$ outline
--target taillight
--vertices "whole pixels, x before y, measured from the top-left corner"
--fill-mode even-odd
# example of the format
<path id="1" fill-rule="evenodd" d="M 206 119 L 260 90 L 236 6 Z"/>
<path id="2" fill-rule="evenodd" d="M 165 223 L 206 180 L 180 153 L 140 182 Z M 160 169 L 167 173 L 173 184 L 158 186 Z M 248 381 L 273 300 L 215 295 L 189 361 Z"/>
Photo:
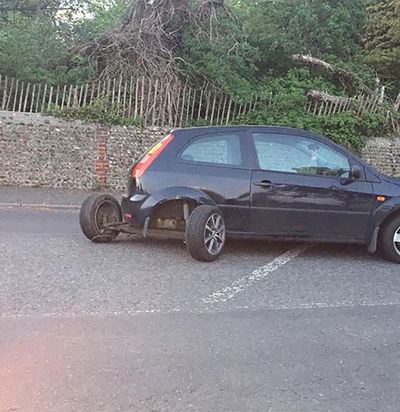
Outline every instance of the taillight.
<path id="1" fill-rule="evenodd" d="M 138 178 L 142 177 L 145 172 L 155 160 L 162 151 L 166 148 L 169 143 L 173 140 L 174 136 L 170 134 L 150 149 L 134 168 L 132 172 L 132 178 Z"/>

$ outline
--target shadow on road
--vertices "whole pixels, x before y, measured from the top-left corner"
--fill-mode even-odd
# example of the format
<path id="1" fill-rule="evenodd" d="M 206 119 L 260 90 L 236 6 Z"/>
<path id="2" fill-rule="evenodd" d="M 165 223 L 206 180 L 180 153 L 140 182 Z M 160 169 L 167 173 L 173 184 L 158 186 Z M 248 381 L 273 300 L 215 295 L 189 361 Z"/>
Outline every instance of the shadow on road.
<path id="1" fill-rule="evenodd" d="M 282 254 L 291 249 L 301 246 L 304 243 L 298 242 L 271 241 L 269 240 L 245 240 L 231 239 L 227 241 L 223 255 L 226 259 L 231 256 L 246 255 L 248 258 L 255 257 L 259 258 L 266 255 L 274 255 L 277 257 Z M 327 243 L 317 243 L 304 254 L 311 258 L 324 258 L 354 260 L 354 259 L 369 260 L 374 260 L 389 263 L 378 254 L 369 254 L 365 245 Z M 129 245 L 139 244 L 143 247 L 153 248 L 160 252 L 166 249 L 180 251 L 187 250 L 183 240 L 166 238 L 149 238 L 145 239 L 140 236 L 125 236 L 118 239 L 117 242 Z"/>

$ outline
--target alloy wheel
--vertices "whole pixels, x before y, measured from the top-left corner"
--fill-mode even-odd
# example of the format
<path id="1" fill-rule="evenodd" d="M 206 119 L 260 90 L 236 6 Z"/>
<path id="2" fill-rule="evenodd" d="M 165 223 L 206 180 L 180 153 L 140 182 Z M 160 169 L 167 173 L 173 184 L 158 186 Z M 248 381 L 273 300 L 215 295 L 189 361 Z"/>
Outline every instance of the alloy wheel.
<path id="1" fill-rule="evenodd" d="M 213 214 L 208 219 L 205 227 L 204 236 L 204 243 L 208 251 L 212 255 L 218 255 L 224 247 L 226 232 L 225 225 L 222 217 L 218 214 Z"/>
<path id="2" fill-rule="evenodd" d="M 395 233 L 394 236 L 393 241 L 394 247 L 397 253 L 400 255 L 400 226 Z"/>

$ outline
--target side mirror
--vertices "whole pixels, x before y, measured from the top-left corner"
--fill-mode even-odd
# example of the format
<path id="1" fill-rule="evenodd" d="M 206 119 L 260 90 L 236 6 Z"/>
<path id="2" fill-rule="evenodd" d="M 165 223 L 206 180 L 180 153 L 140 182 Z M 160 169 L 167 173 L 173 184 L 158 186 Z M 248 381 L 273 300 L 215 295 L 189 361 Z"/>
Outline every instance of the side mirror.
<path id="1" fill-rule="evenodd" d="M 357 165 L 353 165 L 351 169 L 349 174 L 349 178 L 342 178 L 341 180 L 341 184 L 345 186 L 350 184 L 361 178 L 363 173 L 361 167 Z"/>
<path id="2" fill-rule="evenodd" d="M 357 165 L 353 165 L 350 172 L 350 178 L 354 181 L 360 179 L 362 176 L 362 171 L 361 167 Z"/>

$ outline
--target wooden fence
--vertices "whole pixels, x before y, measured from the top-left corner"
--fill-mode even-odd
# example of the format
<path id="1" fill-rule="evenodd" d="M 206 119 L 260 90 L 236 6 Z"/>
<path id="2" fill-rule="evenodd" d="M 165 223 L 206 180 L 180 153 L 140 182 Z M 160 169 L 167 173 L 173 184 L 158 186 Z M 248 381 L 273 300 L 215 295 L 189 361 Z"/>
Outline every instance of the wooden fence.
<path id="1" fill-rule="evenodd" d="M 345 98 L 329 96 L 321 93 L 318 99 L 311 99 L 307 102 L 305 107 L 308 112 L 318 116 L 328 116 L 350 111 L 354 113 L 358 116 L 361 116 L 366 113 L 379 113 L 385 116 L 388 120 L 394 132 L 400 135 L 400 124 L 398 115 L 400 107 L 400 93 L 394 103 L 385 98 L 384 89 L 381 93 L 377 93 L 369 96 L 363 95 L 352 98 Z"/>
<path id="2" fill-rule="evenodd" d="M 244 115 L 255 109 L 259 99 L 255 97 L 252 101 L 239 103 L 232 96 L 219 92 L 208 84 L 199 90 L 183 84 L 179 84 L 164 79 L 134 78 L 123 78 L 103 80 L 93 83 L 77 86 L 72 85 L 52 86 L 45 84 L 34 84 L 21 82 L 12 78 L 0 76 L 0 104 L 1 110 L 33 113 L 47 112 L 55 106 L 61 109 L 83 107 L 93 104 L 100 99 L 105 99 L 113 113 L 142 119 L 143 125 L 154 126 L 163 126 L 167 125 L 175 127 L 194 124 L 215 125 L 226 125 L 239 116 Z"/>
<path id="3" fill-rule="evenodd" d="M 43 84 L 25 83 L 15 79 L 0 75 L 0 109 L 6 111 L 37 113 L 46 112 L 55 107 L 62 109 L 83 107 L 92 105 L 99 101 L 106 102 L 109 110 L 115 114 L 142 119 L 143 124 L 149 126 L 164 126 L 179 127 L 189 125 L 227 125 L 237 118 L 255 110 L 257 106 L 267 107 L 272 106 L 275 100 L 272 95 L 266 100 L 254 95 L 253 100 L 246 102 L 239 102 L 233 97 L 219 91 L 208 84 L 199 90 L 167 79 L 133 78 L 121 78 L 108 79 L 82 85 L 54 86 Z M 387 117 L 396 133 L 400 134 L 400 124 L 397 113 L 400 109 L 400 94 L 394 103 L 390 103 L 385 97 L 383 92 L 368 96 L 360 96 L 353 98 L 346 98 L 330 96 L 324 93 L 316 92 L 317 97 L 309 95 L 309 99 L 305 107 L 307 111 L 317 116 L 327 116 L 349 111 L 361 115 L 367 112 L 382 113 Z"/>
<path id="4" fill-rule="evenodd" d="M 361 115 L 367 112 L 382 112 L 382 103 L 379 96 L 371 95 L 373 96 L 363 96 L 352 98 L 333 98 L 309 101 L 306 105 L 306 109 L 311 113 L 318 116 L 334 115 L 348 111 L 353 111 L 357 113 L 357 115 Z"/>

